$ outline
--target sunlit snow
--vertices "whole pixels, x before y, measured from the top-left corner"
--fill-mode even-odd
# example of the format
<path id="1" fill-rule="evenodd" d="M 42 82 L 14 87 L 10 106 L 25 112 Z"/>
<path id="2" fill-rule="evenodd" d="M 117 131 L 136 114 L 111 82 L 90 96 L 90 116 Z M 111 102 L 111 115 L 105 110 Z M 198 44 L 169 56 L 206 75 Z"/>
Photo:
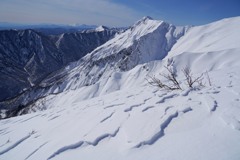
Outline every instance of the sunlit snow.
<path id="1" fill-rule="evenodd" d="M 128 71 L 120 71 L 104 70 L 103 76 L 95 83 L 91 85 L 79 87 L 78 82 L 72 81 L 69 77 L 64 84 L 70 87 L 61 93 L 48 96 L 37 101 L 33 106 L 32 111 L 36 111 L 29 114 L 0 121 L 0 160 L 10 160 L 14 159 L 25 160 L 44 160 L 51 159 L 64 160 L 68 159 L 99 160 L 206 160 L 240 160 L 240 62 L 240 31 L 240 18 L 236 17 L 215 22 L 207 25 L 192 27 L 179 39 L 163 60 L 154 57 L 149 57 Z M 133 45 L 132 40 L 136 40 L 159 29 L 163 22 L 149 19 L 141 22 L 139 29 L 135 26 L 111 40 L 88 55 L 98 55 L 92 58 L 98 59 L 113 53 L 101 54 L 101 51 L 110 51 L 110 45 L 122 44 L 115 48 L 118 50 Z M 164 71 L 169 59 L 174 60 L 174 65 L 183 89 L 169 92 L 150 85 L 145 81 L 148 75 L 155 75 L 160 78 L 159 73 Z M 186 85 L 181 71 L 184 66 L 190 66 L 195 76 L 203 74 L 205 87 L 189 89 Z M 68 75 L 74 75 L 79 71 L 77 67 Z M 207 70 L 212 85 L 207 81 L 206 72 Z M 146 44 L 151 48 L 151 43 L 142 41 Z M 99 73 L 96 68 L 95 74 Z M 178 34 L 176 29 L 174 34 Z"/>

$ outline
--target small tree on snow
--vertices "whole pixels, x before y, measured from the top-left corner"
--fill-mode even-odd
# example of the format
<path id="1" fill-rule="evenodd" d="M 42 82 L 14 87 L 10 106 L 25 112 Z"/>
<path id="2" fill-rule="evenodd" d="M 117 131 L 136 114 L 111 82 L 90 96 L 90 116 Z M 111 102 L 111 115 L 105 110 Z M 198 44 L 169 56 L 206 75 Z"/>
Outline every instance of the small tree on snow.
<path id="1" fill-rule="evenodd" d="M 173 65 L 173 61 L 171 61 L 171 63 L 164 67 L 167 69 L 167 73 L 160 74 L 160 76 L 164 78 L 168 83 L 165 82 L 165 84 L 161 79 L 154 77 L 156 76 L 148 76 L 148 77 L 147 81 L 150 85 L 160 87 L 158 88 L 164 89 L 169 91 L 176 90 L 182 90 L 182 88 L 179 81 L 176 77 L 177 77 L 176 73 L 174 73 L 172 65 Z M 203 87 L 205 86 L 203 83 L 203 74 L 195 78 L 194 78 L 190 68 L 191 67 L 187 66 L 183 68 L 182 71 L 185 77 L 186 83 L 189 88 L 193 88 L 196 83 L 199 87 Z"/>
<path id="2" fill-rule="evenodd" d="M 166 79 L 169 83 L 163 83 L 162 80 L 159 79 L 154 76 L 149 76 L 149 80 L 148 78 L 147 80 L 150 85 L 156 86 L 162 89 L 169 90 L 167 91 L 178 90 L 182 90 L 182 89 L 179 82 L 176 77 L 178 76 L 174 73 L 173 68 L 169 67 L 171 66 L 169 65 L 164 67 L 167 69 L 168 73 L 159 74 Z"/>
<path id="3" fill-rule="evenodd" d="M 191 67 L 187 66 L 183 68 L 182 71 L 186 79 L 185 79 L 189 88 L 193 88 L 193 85 L 196 83 L 198 83 L 199 86 L 204 86 L 202 82 L 203 78 L 203 74 L 202 74 L 198 77 L 194 78 L 190 68 Z"/>

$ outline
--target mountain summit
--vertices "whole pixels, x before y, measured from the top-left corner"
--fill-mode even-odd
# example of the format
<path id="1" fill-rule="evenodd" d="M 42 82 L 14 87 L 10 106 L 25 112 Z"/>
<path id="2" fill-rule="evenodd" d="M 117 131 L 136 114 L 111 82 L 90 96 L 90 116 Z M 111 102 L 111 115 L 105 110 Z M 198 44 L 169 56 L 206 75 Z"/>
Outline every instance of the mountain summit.
<path id="1" fill-rule="evenodd" d="M 141 21 L 154 20 L 152 17 L 148 16 L 144 16 L 141 20 L 138 21 Z"/>
<path id="2" fill-rule="evenodd" d="M 102 26 L 99 26 L 94 30 L 98 31 L 102 31 L 110 29 L 109 28 L 105 26 L 101 25 Z"/>
<path id="3" fill-rule="evenodd" d="M 240 62 L 240 31 L 240 17 L 235 17 L 214 22 L 206 25 L 191 27 L 178 27 L 162 21 L 148 19 L 139 21 L 123 33 L 118 34 L 80 59 L 53 73 L 44 78 L 37 86 L 10 100 L 0 103 L 6 108 L 1 108 L 0 117 L 10 119 L 0 120 L 0 160 L 15 159 L 17 154 L 18 159 L 33 160 L 64 160 L 68 159 L 115 160 L 144 160 L 148 159 L 155 160 L 163 159 L 176 160 L 239 160 L 240 146 Z M 156 78 L 157 82 L 169 85 L 171 80 L 163 78 L 173 75 L 182 87 L 177 90 L 165 90 L 157 86 L 153 86 L 148 83 L 150 77 Z M 200 76 L 200 80 L 196 85 L 190 86 L 186 85 L 187 78 L 184 68 L 189 68 L 190 81 Z M 170 73 L 166 70 L 170 69 Z"/>

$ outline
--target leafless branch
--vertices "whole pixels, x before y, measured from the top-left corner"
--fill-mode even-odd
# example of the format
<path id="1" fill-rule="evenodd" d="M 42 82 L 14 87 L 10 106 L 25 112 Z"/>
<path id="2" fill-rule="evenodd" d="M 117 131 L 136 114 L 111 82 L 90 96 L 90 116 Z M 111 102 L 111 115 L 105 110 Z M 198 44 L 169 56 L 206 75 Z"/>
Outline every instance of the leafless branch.
<path id="1" fill-rule="evenodd" d="M 206 71 L 207 79 L 210 87 L 211 86 L 212 86 L 211 80 L 209 76 L 208 71 Z"/>
<path id="2" fill-rule="evenodd" d="M 172 69 L 170 65 L 166 66 L 165 67 L 168 73 L 160 73 L 160 76 L 164 78 L 167 82 L 168 83 L 163 83 L 161 79 L 157 78 L 154 76 L 148 76 L 147 81 L 150 85 L 159 87 L 159 88 L 171 91 L 174 90 L 182 90 L 182 88 L 179 82 L 176 77 L 177 77 L 176 73 L 174 73 L 173 68 Z M 205 84 L 203 84 L 203 74 L 195 78 L 194 78 L 191 70 L 190 67 L 187 66 L 183 68 L 182 71 L 186 79 L 186 83 L 189 88 L 193 88 L 194 86 L 205 87 Z M 209 76 L 208 77 L 209 84 L 211 87 L 211 82 Z"/>
<path id="3" fill-rule="evenodd" d="M 186 79 L 188 87 L 193 88 L 193 86 L 196 82 L 197 83 L 201 86 L 203 86 L 202 79 L 203 81 L 203 75 L 202 73 L 199 77 L 193 78 L 193 76 L 191 72 L 191 70 L 189 66 L 187 66 L 183 68 L 182 71 Z"/>
<path id="4" fill-rule="evenodd" d="M 169 66 L 165 66 L 166 70 L 167 68 L 168 73 L 166 74 L 159 74 L 163 77 L 167 80 L 168 80 L 170 84 L 163 83 L 162 81 L 154 76 L 149 76 L 147 80 L 150 85 L 159 87 L 160 88 L 167 90 L 182 90 L 182 89 L 177 79 L 176 80 L 176 75 L 173 71 Z"/>

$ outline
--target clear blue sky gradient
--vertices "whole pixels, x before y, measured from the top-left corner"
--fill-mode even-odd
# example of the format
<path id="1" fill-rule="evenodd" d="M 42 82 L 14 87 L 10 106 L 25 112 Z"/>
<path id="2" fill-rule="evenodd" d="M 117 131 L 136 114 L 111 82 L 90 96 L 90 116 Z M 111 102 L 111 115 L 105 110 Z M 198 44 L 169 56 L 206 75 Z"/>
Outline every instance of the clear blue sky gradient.
<path id="1" fill-rule="evenodd" d="M 214 21 L 224 18 L 240 16 L 240 0 L 130 0 L 113 0 L 117 3 L 121 3 L 129 6 L 134 9 L 139 11 L 143 11 L 144 13 L 148 13 L 148 15 L 159 19 L 163 18 L 164 20 L 169 21 L 175 24 L 182 25 L 190 24 L 195 25 L 205 24 Z"/>
<path id="2" fill-rule="evenodd" d="M 72 24 L 76 23 L 83 24 L 94 24 L 99 25 L 101 24 L 111 26 L 129 26 L 139 19 L 144 16 L 150 16 L 157 19 L 166 21 L 176 25 L 198 25 L 205 24 L 224 18 L 240 16 L 240 0 L 0 0 L 0 22 L 4 22 L 36 24 L 44 23 L 59 24 Z"/>

